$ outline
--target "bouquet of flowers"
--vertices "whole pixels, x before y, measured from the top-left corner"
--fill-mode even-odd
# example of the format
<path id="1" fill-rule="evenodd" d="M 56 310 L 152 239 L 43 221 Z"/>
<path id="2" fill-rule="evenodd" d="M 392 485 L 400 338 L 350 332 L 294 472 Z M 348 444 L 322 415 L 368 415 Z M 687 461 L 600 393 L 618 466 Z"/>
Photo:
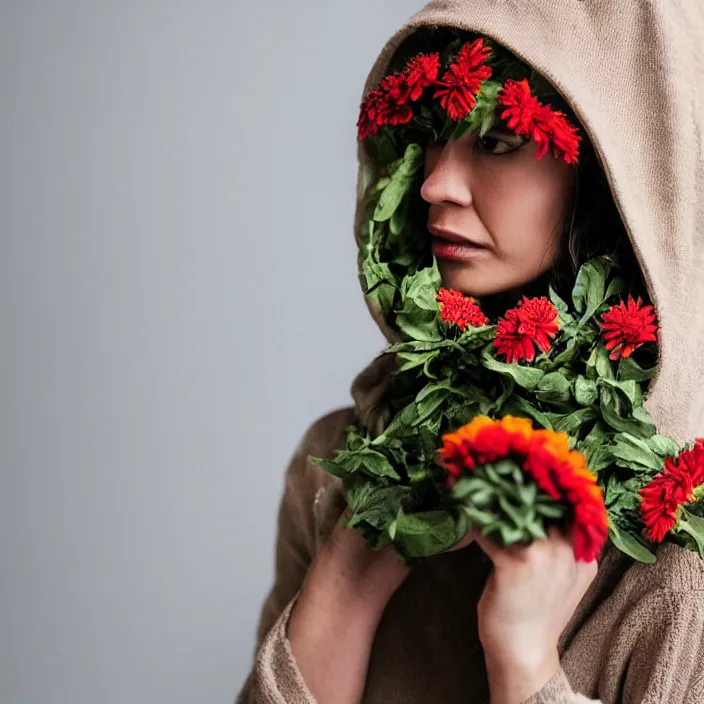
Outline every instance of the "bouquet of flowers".
<path id="1" fill-rule="evenodd" d="M 370 308 L 385 319 L 399 339 L 385 350 L 397 363 L 384 400 L 387 423 L 379 436 L 358 425 L 348 427 L 345 447 L 331 459 L 312 459 L 341 480 L 351 512 L 346 524 L 356 527 L 374 549 L 392 543 L 406 562 L 444 551 L 460 541 L 470 525 L 509 544 L 543 538 L 550 524 L 570 530 L 577 559 L 593 560 L 607 540 L 638 561 L 654 562 L 653 546 L 667 539 L 704 554 L 704 439 L 684 448 L 658 433 L 644 405 L 648 383 L 656 372 L 657 319 L 652 305 L 629 294 L 630 284 L 616 256 L 598 256 L 581 265 L 570 295 L 563 298 L 550 286 L 541 296 L 525 297 L 492 321 L 475 299 L 442 287 L 418 207 L 424 135 L 456 136 L 469 129 L 486 133 L 498 120 L 539 142 L 538 159 L 549 151 L 572 164 L 578 157 L 580 135 L 561 112 L 551 107 L 552 88 L 516 58 L 481 37 L 467 42 L 453 41 L 444 52 L 411 56 L 402 70 L 387 77 L 363 102 L 358 126 L 360 139 L 369 140 L 377 169 L 367 172 L 359 263 L 361 280 Z M 542 103 L 530 88 L 536 85 L 546 98 Z"/>

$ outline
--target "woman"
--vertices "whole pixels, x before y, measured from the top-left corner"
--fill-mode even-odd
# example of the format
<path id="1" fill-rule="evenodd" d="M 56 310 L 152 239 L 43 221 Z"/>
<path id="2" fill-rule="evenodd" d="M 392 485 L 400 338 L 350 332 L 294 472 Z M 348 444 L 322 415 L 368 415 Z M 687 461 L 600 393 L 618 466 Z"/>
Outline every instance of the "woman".
<path id="1" fill-rule="evenodd" d="M 255 666 L 237 702 L 376 703 L 426 702 L 560 703 L 588 701 L 688 704 L 704 701 L 704 569 L 700 557 L 670 543 L 659 546 L 656 565 L 641 565 L 608 547 L 596 563 L 576 563 L 567 536 L 555 532 L 527 547 L 502 548 L 472 531 L 449 552 L 424 559 L 410 569 L 398 561 L 391 547 L 373 552 L 356 532 L 338 520 L 345 507 L 338 481 L 307 460 L 309 456 L 329 457 L 344 444 L 345 428 L 355 421 L 378 433 L 388 420 L 380 410 L 390 369 L 388 356 L 379 358 L 354 381 L 355 407 L 330 413 L 311 426 L 290 463 L 279 516 L 276 579 L 261 614 Z M 497 129 L 480 138 L 477 132 L 426 144 L 421 197 L 427 208 L 428 237 L 445 286 L 476 296 L 512 299 L 549 279 L 570 286 L 576 263 L 623 243 L 660 314 L 658 373 L 650 387 L 647 404 L 660 432 L 684 442 L 704 434 L 704 359 L 699 352 L 704 338 L 704 327 L 694 315 L 704 297 L 703 122 L 704 14 L 697 0 L 681 2 L 671 8 L 643 2 L 597 3 L 586 0 L 544 0 L 534 3 L 487 0 L 434 0 L 402 27 L 384 47 L 369 76 L 364 96 L 379 85 L 407 40 L 434 26 L 455 27 L 489 37 L 519 56 L 559 91 L 571 119 L 580 121 L 584 138 L 578 167 L 552 154 L 536 161 L 537 143 Z M 372 305 L 373 314 L 389 339 L 394 339 L 393 323 Z M 360 184 L 373 160 L 362 142 Z M 363 246 L 360 186 L 356 236 Z"/>

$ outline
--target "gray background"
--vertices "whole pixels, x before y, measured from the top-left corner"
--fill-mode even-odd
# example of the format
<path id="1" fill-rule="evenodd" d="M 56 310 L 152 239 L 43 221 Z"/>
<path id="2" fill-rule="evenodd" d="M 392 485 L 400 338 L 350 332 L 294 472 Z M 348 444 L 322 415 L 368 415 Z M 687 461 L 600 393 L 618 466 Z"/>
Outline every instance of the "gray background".
<path id="1" fill-rule="evenodd" d="M 231 702 L 250 666 L 257 615 L 272 578 L 275 520 L 285 464 L 307 426 L 325 411 L 348 403 L 351 378 L 382 348 L 383 340 L 367 313 L 356 278 L 352 225 L 355 183 L 355 120 L 364 79 L 383 43 L 423 2 L 419 0 L 194 1 L 120 0 L 0 0 L 0 379 L 2 395 L 0 426 L 0 703 L 14 704 Z"/>

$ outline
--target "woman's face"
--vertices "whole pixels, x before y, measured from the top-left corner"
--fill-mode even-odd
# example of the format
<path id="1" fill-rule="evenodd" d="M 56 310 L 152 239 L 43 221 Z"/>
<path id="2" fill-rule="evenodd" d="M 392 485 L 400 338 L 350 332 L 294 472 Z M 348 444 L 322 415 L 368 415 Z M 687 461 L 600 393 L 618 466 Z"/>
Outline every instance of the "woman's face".
<path id="1" fill-rule="evenodd" d="M 476 131 L 445 143 L 431 142 L 426 150 L 424 180 L 420 194 L 430 205 L 427 224 L 444 286 L 478 297 L 504 292 L 516 292 L 550 268 L 558 254 L 563 224 L 571 201 L 576 179 L 576 167 L 555 158 L 549 153 L 537 162 L 535 158 L 537 143 L 507 131 L 499 130 L 489 133 L 480 139 Z"/>

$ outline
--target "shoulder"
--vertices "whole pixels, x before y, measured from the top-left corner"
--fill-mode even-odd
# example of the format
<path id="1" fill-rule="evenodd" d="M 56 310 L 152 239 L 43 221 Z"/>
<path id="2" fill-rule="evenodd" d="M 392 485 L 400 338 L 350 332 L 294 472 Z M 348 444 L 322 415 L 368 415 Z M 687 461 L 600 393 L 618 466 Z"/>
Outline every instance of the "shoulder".
<path id="1" fill-rule="evenodd" d="M 302 461 L 306 464 L 312 464 L 307 461 L 309 456 L 323 457 L 327 459 L 331 458 L 335 450 L 344 446 L 346 436 L 345 431 L 348 426 L 356 421 L 355 409 L 350 406 L 333 410 L 317 418 L 306 430 L 294 452 L 293 459 Z"/>
<path id="2" fill-rule="evenodd" d="M 700 597 L 704 596 L 704 560 L 695 552 L 672 543 L 661 543 L 656 550 L 657 563 L 650 565 L 635 563 L 629 568 L 624 576 L 624 583 L 636 592 L 661 592 L 665 591 L 697 596 L 704 609 L 704 600 Z"/>
<path id="3" fill-rule="evenodd" d="M 344 510 L 345 504 L 341 480 L 325 471 L 321 466 L 311 461 L 310 457 L 332 458 L 336 449 L 344 448 L 347 427 L 357 421 L 354 407 L 342 407 L 329 412 L 319 417 L 307 428 L 293 453 L 285 479 L 285 501 L 290 519 L 308 536 L 309 550 L 314 554 Z"/>
<path id="4" fill-rule="evenodd" d="M 565 633 L 563 664 L 573 686 L 578 690 L 599 697 L 605 702 L 666 702 L 676 704 L 700 702 L 700 698 L 691 699 L 691 691 L 699 692 L 704 685 L 704 669 L 702 658 L 704 647 L 704 561 L 695 553 L 672 543 L 660 544 L 656 552 L 657 562 L 653 564 L 637 563 L 611 547 L 590 590 L 590 597 L 570 630 Z"/>

